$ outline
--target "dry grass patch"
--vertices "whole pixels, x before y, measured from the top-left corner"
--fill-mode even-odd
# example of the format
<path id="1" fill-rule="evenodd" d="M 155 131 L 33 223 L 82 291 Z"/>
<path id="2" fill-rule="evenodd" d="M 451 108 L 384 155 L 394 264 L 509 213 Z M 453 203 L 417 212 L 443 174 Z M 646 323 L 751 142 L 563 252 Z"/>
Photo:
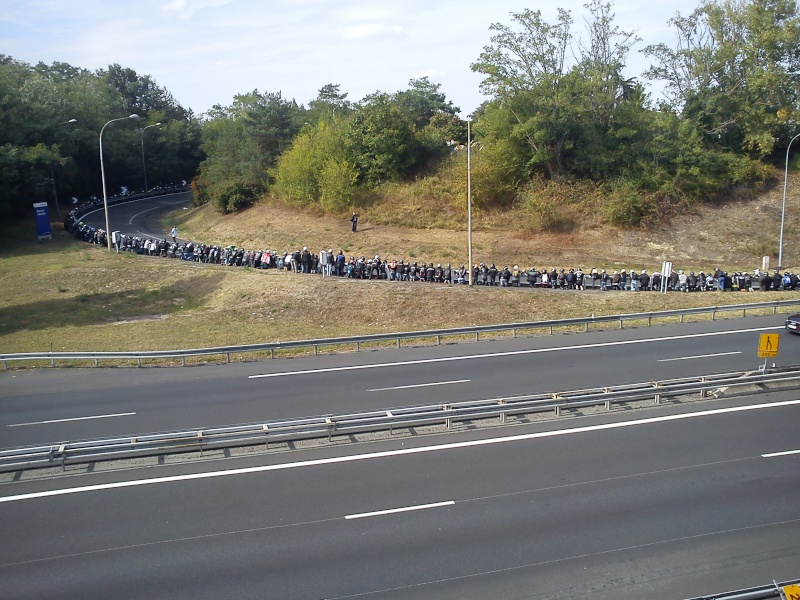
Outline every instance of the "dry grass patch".
<path id="1" fill-rule="evenodd" d="M 209 265 L 115 253 L 74 240 L 55 226 L 53 242 L 33 242 L 33 220 L 2 227 L 0 267 L 0 352 L 166 350 L 424 330 L 454 327 L 660 311 L 682 308 L 797 298 L 797 294 L 776 293 L 736 294 L 708 293 L 677 294 L 484 288 L 400 282 L 363 281 Z M 673 260 L 676 268 L 698 271 L 718 266 L 732 270 L 750 270 L 760 264 L 760 255 L 780 221 L 780 193 L 774 189 L 753 202 L 702 208 L 653 230 L 621 231 L 591 222 L 579 223 L 567 233 L 540 232 L 520 225 L 524 211 L 477 215 L 473 240 L 474 260 L 505 265 L 622 269 L 657 269 L 663 259 Z M 466 232 L 451 211 L 444 220 L 454 229 L 416 229 L 389 224 L 403 221 L 403 208 L 378 204 L 362 211 L 359 233 L 351 233 L 348 218 L 293 211 L 280 205 L 262 204 L 236 215 L 218 216 L 208 207 L 195 208 L 171 217 L 187 236 L 204 242 L 285 251 L 308 245 L 311 250 L 342 249 L 347 256 L 374 256 L 458 265 L 466 262 Z M 791 197 L 787 203 L 786 263 L 796 262 L 797 233 L 800 229 L 800 202 Z M 225 361 L 223 356 L 189 359 L 190 364 Z M 419 195 L 405 200 L 398 192 L 396 202 L 421 203 Z M 280 356 L 298 356 L 311 350 L 281 351 Z M 322 351 L 347 352 L 353 347 L 335 346 Z M 436 343 L 436 338 L 421 338 L 414 345 Z M 232 360 L 253 360 L 250 354 L 234 356 Z M 550 332 L 521 330 L 522 335 Z M 583 331 L 582 327 L 556 331 Z"/>

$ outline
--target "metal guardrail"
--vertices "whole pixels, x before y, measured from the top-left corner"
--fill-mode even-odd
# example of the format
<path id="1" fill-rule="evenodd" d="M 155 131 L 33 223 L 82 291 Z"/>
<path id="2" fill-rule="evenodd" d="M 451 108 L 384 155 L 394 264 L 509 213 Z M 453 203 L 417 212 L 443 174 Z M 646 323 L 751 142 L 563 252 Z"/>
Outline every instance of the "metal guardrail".
<path id="1" fill-rule="evenodd" d="M 796 579 L 779 583 L 775 581 L 771 584 L 763 586 L 716 594 L 692 598 L 691 600 L 764 600 L 778 598 L 784 599 L 787 597 L 784 592 L 784 588 L 792 586 L 800 585 L 800 579 Z"/>
<path id="2" fill-rule="evenodd" d="M 509 416 L 551 411 L 558 415 L 564 410 L 600 405 L 610 410 L 614 403 L 651 399 L 658 404 L 664 399 L 699 393 L 703 397 L 726 388 L 782 382 L 800 381 L 800 365 L 773 370 L 716 374 L 678 379 L 569 391 L 539 393 L 530 395 L 430 405 L 404 407 L 355 413 L 318 416 L 225 426 L 57 443 L 0 450 L 0 471 L 5 471 L 125 458 L 175 453 L 189 451 L 263 444 L 267 448 L 271 442 L 311 439 L 370 432 L 382 432 L 418 426 L 443 425 L 449 430 L 453 423 L 481 419 L 498 418 L 500 424 L 504 424 Z"/>
<path id="3" fill-rule="evenodd" d="M 135 360 L 140 367 L 142 360 L 180 358 L 182 366 L 186 364 L 186 358 L 203 356 L 224 355 L 227 363 L 231 363 L 231 355 L 254 352 L 269 352 L 273 359 L 276 351 L 301 348 L 313 348 L 315 356 L 323 346 L 352 345 L 359 351 L 362 344 L 395 341 L 397 349 L 401 347 L 401 340 L 413 340 L 434 338 L 439 346 L 443 337 L 474 336 L 475 341 L 479 341 L 481 333 L 511 331 L 515 338 L 519 330 L 548 329 L 551 336 L 554 328 L 583 326 L 585 332 L 591 324 L 618 323 L 621 330 L 624 322 L 645 321 L 649 327 L 653 320 L 679 317 L 681 323 L 686 315 L 710 314 L 713 321 L 720 312 L 742 312 L 742 317 L 746 316 L 748 310 L 758 310 L 771 309 L 773 314 L 777 314 L 779 307 L 800 306 L 800 299 L 711 307 L 687 308 L 653 312 L 571 318 L 566 319 L 464 327 L 421 331 L 391 333 L 291 341 L 178 350 L 147 351 L 6 353 L 0 354 L 4 370 L 8 370 L 8 362 L 15 361 L 48 360 L 54 368 L 57 361 L 92 360 L 97 367 L 100 360 Z"/>

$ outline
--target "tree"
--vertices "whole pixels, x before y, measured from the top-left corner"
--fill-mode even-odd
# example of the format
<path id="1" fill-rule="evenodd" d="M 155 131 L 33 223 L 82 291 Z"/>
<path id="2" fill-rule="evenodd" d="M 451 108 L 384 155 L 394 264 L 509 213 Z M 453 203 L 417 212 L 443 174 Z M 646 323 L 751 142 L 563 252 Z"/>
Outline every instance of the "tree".
<path id="1" fill-rule="evenodd" d="M 202 148 L 206 155 L 195 183 L 199 202 L 211 201 L 218 211 L 231 212 L 250 204 L 269 188 L 269 174 L 282 152 L 289 148 L 294 135 L 299 131 L 302 111 L 295 103 L 284 100 L 279 92 L 261 94 L 256 90 L 248 94 L 237 95 L 230 107 L 215 106 L 209 113 L 209 120 L 204 124 Z"/>
<path id="2" fill-rule="evenodd" d="M 393 100 L 414 124 L 417 130 L 422 130 L 427 126 L 436 115 L 448 115 L 453 116 L 459 113 L 459 108 L 454 106 L 452 102 L 447 100 L 445 95 L 440 91 L 441 85 L 430 82 L 427 76 L 417 79 L 410 79 L 408 90 L 399 91 L 394 95 Z"/>
<path id="3" fill-rule="evenodd" d="M 348 93 L 340 93 L 340 84 L 327 84 L 319 90 L 317 98 L 309 103 L 308 119 L 310 123 L 315 123 L 323 119 L 332 120 L 338 117 L 343 118 L 350 114 L 353 108 L 351 102 L 347 100 Z"/>
<path id="4" fill-rule="evenodd" d="M 627 104 L 636 103 L 641 109 L 646 99 L 637 82 L 623 78 L 626 56 L 637 37 L 614 26 L 610 3 L 593 0 L 586 7 L 592 17 L 587 20 L 588 44 L 573 48 L 572 19 L 569 11 L 559 10 L 556 23 L 546 23 L 538 10 L 511 14 L 517 28 L 495 23 L 490 28 L 497 32 L 471 69 L 487 76 L 481 84 L 482 91 L 493 95 L 498 106 L 509 113 L 515 124 L 509 134 L 527 145 L 527 161 L 531 177 L 541 171 L 553 179 L 569 176 L 599 178 L 611 176 L 619 166 L 613 158 L 621 138 L 615 134 L 615 128 L 625 125 L 615 118 L 617 111 L 629 111 Z M 572 53 L 577 58 L 572 64 L 567 61 Z"/>
<path id="5" fill-rule="evenodd" d="M 777 139 L 788 139 L 788 124 L 797 122 L 800 84 L 800 17 L 794 0 L 723 0 L 704 2 L 687 17 L 679 15 L 669 21 L 678 34 L 675 48 L 662 44 L 648 46 L 644 51 L 657 62 L 646 73 L 647 78 L 666 81 L 669 106 L 697 124 L 703 131 L 702 139 L 707 146 L 716 146 L 762 158 L 772 153 Z"/>
<path id="6" fill-rule="evenodd" d="M 344 142 L 350 158 L 358 170 L 360 181 L 370 186 L 374 186 L 386 181 L 397 181 L 408 175 L 416 163 L 416 142 L 414 125 L 405 113 L 385 94 L 375 94 L 356 110 L 348 121 L 344 134 Z"/>
<path id="7" fill-rule="evenodd" d="M 327 211 L 338 212 L 352 204 L 357 192 L 358 173 L 345 151 L 343 141 L 343 125 L 338 121 L 331 123 L 323 120 L 305 130 L 296 136 L 290 149 L 281 155 L 273 172 L 274 182 L 272 190 L 284 200 L 301 205 L 319 204 Z"/>
<path id="8" fill-rule="evenodd" d="M 527 9 L 521 13 L 511 13 L 512 20 L 520 27 L 520 32 L 500 23 L 491 24 L 490 30 L 498 32 L 491 37 L 492 45 L 486 46 L 477 62 L 471 65 L 473 71 L 483 73 L 486 77 L 481 84 L 481 91 L 494 97 L 514 118 L 518 125 L 512 134 L 527 142 L 532 153 L 531 160 L 545 168 L 551 177 L 561 177 L 564 173 L 563 151 L 574 120 L 564 112 L 570 107 L 566 102 L 564 86 L 567 69 L 566 56 L 570 46 L 572 19 L 568 11 L 559 8 L 557 23 L 549 24 L 542 20 L 541 12 Z"/>

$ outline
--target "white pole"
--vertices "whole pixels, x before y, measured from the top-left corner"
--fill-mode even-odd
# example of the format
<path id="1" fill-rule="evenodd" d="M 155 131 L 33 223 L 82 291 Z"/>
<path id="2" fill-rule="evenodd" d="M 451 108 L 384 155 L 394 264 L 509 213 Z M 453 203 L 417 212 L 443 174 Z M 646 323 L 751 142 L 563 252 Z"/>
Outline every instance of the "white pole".
<path id="1" fill-rule="evenodd" d="M 782 254 L 783 252 L 783 239 L 785 216 L 786 196 L 787 192 L 788 174 L 788 170 L 789 152 L 792 144 L 800 135 L 800 134 L 796 134 L 790 141 L 787 147 L 786 155 L 784 184 L 781 217 L 779 245 L 778 269 L 783 270 Z"/>
<path id="2" fill-rule="evenodd" d="M 104 130 L 110 123 L 127 119 L 137 119 L 139 115 L 135 114 L 128 115 L 130 116 L 110 120 L 102 127 L 99 136 L 99 146 L 101 170 L 101 174 L 105 216 L 107 243 L 108 251 L 111 252 L 111 234 L 109 224 L 108 206 L 107 199 L 106 184 L 104 170 L 102 136 Z"/>
<path id="3" fill-rule="evenodd" d="M 471 182 L 471 119 L 468 118 L 467 160 L 468 162 L 468 199 L 468 272 L 468 280 L 469 286 L 473 286 L 474 282 L 472 250 L 472 205 Z"/>

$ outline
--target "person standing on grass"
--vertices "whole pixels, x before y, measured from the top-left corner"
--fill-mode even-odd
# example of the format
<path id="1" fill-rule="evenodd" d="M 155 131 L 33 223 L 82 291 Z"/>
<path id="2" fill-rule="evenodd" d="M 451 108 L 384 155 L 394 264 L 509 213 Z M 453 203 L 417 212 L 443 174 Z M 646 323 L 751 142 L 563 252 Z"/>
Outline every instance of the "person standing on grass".
<path id="1" fill-rule="evenodd" d="M 173 226 L 173 227 L 170 233 L 174 243 L 176 243 L 177 242 L 178 230 L 177 226 Z"/>
<path id="2" fill-rule="evenodd" d="M 353 213 L 351 219 L 350 219 L 352 223 L 352 232 L 357 232 L 358 214 L 357 212 L 353 211 Z"/>

